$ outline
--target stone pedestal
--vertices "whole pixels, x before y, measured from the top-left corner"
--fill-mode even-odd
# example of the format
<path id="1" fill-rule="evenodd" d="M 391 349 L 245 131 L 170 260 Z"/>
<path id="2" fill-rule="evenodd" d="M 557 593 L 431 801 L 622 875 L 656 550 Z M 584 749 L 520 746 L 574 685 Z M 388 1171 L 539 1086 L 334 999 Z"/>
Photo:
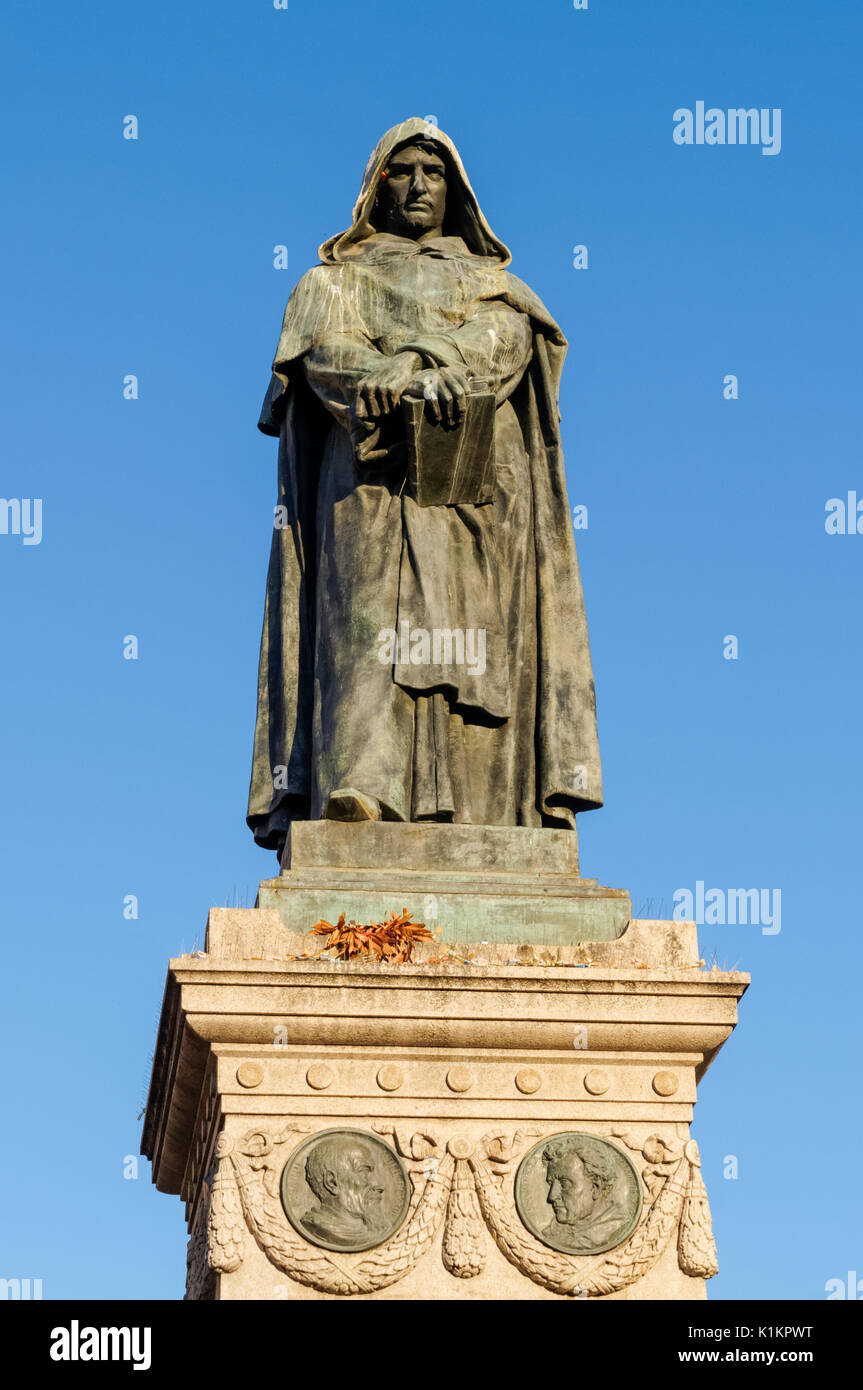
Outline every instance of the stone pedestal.
<path id="1" fill-rule="evenodd" d="M 441 939 L 461 942 L 570 944 L 582 941 L 609 941 L 622 935 L 632 914 L 629 893 L 580 876 L 576 831 L 562 830 L 382 822 L 350 824 L 323 821 L 294 823 L 281 860 L 282 874 L 260 885 L 258 906 L 277 909 L 286 927 L 303 934 L 319 919 L 335 922 L 340 912 L 358 922 L 383 921 L 388 910 L 407 908 L 413 919 L 440 931 Z"/>
<path id="2" fill-rule="evenodd" d="M 604 941 L 543 944 L 524 935 L 426 943 L 409 966 L 313 959 L 323 940 L 290 932 L 282 914 L 306 892 L 318 867 L 305 859 L 302 882 L 286 889 L 280 879 L 261 885 L 261 908 L 211 911 L 205 952 L 170 962 L 143 1141 L 158 1189 L 183 1197 L 190 1234 L 187 1297 L 233 1299 L 700 1299 L 716 1266 L 708 1204 L 690 1127 L 697 1084 L 733 1028 L 748 976 L 701 969 L 694 924 L 638 920 Z M 366 1174 L 359 1216 L 347 1210 L 328 1228 L 330 1191 L 338 1206 L 342 1159 Z M 548 1205 L 560 1155 L 595 1184 L 556 1206 Z M 326 904 L 312 895 L 296 920 L 303 923 L 346 909 L 336 892 Z M 458 870 L 443 863 L 436 884 L 424 878 L 416 891 L 446 897 L 439 882 Z M 532 896 L 531 911 L 541 902 L 549 879 L 540 874 Z M 417 872 L 403 861 L 380 875 Z M 322 1159 L 313 1173 L 304 1160 L 316 1148 Z M 369 1184 L 381 1197 L 367 1206 Z M 553 883 L 545 901 L 559 902 Z"/>

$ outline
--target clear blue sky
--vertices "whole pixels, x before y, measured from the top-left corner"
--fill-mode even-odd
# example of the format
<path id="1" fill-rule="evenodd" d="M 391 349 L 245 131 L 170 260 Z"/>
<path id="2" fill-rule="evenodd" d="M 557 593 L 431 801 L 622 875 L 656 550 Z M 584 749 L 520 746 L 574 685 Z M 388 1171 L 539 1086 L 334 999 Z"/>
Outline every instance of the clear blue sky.
<path id="1" fill-rule="evenodd" d="M 514 268 L 548 303 L 571 341 L 561 399 L 571 501 L 589 506 L 589 528 L 579 539 L 596 677 L 607 808 L 580 818 L 584 872 L 631 891 L 640 915 L 669 915 L 679 886 L 781 888 L 782 932 L 764 937 L 757 926 L 703 927 L 702 954 L 753 972 L 738 1030 L 705 1081 L 696 1120 L 722 1265 L 711 1298 L 823 1298 L 825 1282 L 863 1265 L 858 1172 L 861 691 L 862 537 L 825 534 L 825 501 L 863 487 L 860 447 L 859 9 L 845 0 L 592 0 L 584 13 L 565 0 L 420 5 L 258 0 L 69 4 L 7 6 L 2 62 L 5 310 L 0 379 L 3 496 L 44 500 L 41 544 L 2 534 L 2 889 L 4 928 L 0 1276 L 43 1278 L 45 1297 L 182 1296 L 186 1240 L 180 1200 L 155 1193 L 143 1158 L 137 1181 L 123 1179 L 124 1155 L 135 1155 L 167 959 L 201 941 L 209 904 L 253 903 L 257 882 L 275 867 L 244 827 L 263 598 L 275 481 L 275 444 L 254 429 L 286 297 L 325 237 L 346 226 L 368 153 L 383 130 L 409 114 L 434 115 L 457 143 L 488 219 L 514 252 Z M 696 104 L 782 108 L 782 152 L 674 144 L 672 113 Z M 589 270 L 572 269 L 573 244 L 588 244 Z M 138 142 L 121 138 L 125 114 L 140 119 Z M 124 895 L 140 897 L 139 920 L 123 920 Z M 739 376 L 739 400 L 722 399 L 725 374 Z M 138 635 L 140 659 L 123 660 L 124 635 Z M 277 243 L 289 247 L 289 271 L 272 268 Z M 127 373 L 140 380 L 139 400 L 122 399 Z M 725 635 L 739 637 L 739 660 L 723 659 Z M 739 1178 L 722 1177 L 727 1154 L 738 1156 Z"/>

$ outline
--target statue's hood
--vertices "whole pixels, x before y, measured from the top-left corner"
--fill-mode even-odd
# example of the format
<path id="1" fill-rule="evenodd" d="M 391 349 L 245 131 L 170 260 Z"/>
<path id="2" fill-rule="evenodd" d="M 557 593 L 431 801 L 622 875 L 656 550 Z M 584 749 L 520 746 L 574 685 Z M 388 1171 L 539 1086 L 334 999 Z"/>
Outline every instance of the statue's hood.
<path id="1" fill-rule="evenodd" d="M 507 247 L 495 236 L 481 211 L 457 150 L 451 139 L 436 126 L 419 117 L 412 117 L 388 130 L 374 149 L 367 164 L 360 193 L 353 210 L 352 224 L 347 230 L 327 240 L 319 249 L 320 260 L 326 264 L 334 264 L 350 256 L 351 247 L 376 234 L 370 218 L 377 192 L 381 173 L 397 147 L 407 140 L 432 140 L 445 150 L 450 168 L 447 189 L 447 206 L 443 235 L 461 237 L 472 254 L 495 259 L 501 269 L 510 264 L 511 256 Z"/>

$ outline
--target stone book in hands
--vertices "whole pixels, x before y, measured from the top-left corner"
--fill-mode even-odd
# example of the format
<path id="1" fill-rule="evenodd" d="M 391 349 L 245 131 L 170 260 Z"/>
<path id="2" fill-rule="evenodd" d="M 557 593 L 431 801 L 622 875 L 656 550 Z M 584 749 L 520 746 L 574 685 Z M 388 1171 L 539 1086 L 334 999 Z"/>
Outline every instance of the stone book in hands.
<path id="1" fill-rule="evenodd" d="M 407 490 L 420 506 L 480 505 L 492 502 L 494 494 L 494 433 L 495 397 L 484 382 L 478 391 L 475 385 L 468 395 L 462 420 L 454 425 L 433 420 L 430 416 L 424 398 L 402 397 L 402 406 L 407 442 Z"/>

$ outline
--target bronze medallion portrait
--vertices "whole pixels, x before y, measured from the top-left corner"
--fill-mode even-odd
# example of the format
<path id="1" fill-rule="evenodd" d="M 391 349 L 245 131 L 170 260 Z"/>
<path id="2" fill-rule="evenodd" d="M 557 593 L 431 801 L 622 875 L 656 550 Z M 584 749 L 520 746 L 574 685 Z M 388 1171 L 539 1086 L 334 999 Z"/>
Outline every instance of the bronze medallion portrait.
<path id="1" fill-rule="evenodd" d="M 593 1255 L 609 1251 L 626 1240 L 637 1226 L 642 1206 L 642 1181 L 628 1156 L 612 1143 L 589 1133 L 569 1132 L 549 1137 L 533 1147 L 521 1162 L 515 1181 L 515 1202 L 522 1221 L 535 1237 L 561 1253 Z"/>
<path id="2" fill-rule="evenodd" d="M 308 1241 L 329 1250 L 362 1251 L 378 1245 L 389 1239 L 402 1225 L 410 1204 L 411 1184 L 403 1164 L 392 1149 L 373 1134 L 355 1129 L 331 1129 L 316 1134 L 301 1144 L 285 1165 L 281 1180 L 281 1201 L 290 1224 Z"/>

